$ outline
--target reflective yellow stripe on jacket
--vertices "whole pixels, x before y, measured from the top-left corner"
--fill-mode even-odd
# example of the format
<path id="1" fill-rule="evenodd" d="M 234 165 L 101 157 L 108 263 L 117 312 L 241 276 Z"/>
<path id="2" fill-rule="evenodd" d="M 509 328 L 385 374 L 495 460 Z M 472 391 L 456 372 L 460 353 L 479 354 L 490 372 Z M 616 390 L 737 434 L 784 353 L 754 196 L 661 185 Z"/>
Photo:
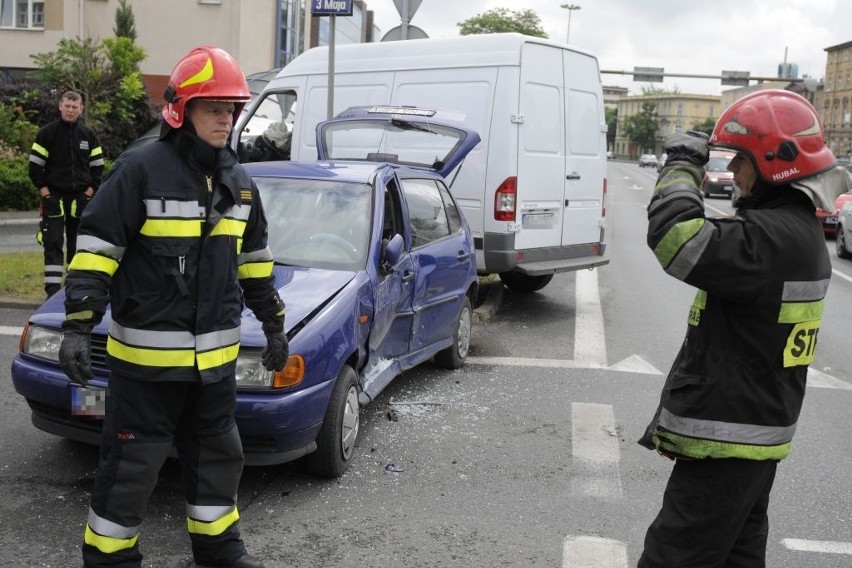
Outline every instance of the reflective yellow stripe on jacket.
<path id="1" fill-rule="evenodd" d="M 240 339 L 240 327 L 197 335 L 184 331 L 143 330 L 126 327 L 111 320 L 107 345 L 107 351 L 110 356 L 136 365 L 156 367 L 195 367 L 201 371 L 224 365 L 236 360 L 239 351 Z"/>

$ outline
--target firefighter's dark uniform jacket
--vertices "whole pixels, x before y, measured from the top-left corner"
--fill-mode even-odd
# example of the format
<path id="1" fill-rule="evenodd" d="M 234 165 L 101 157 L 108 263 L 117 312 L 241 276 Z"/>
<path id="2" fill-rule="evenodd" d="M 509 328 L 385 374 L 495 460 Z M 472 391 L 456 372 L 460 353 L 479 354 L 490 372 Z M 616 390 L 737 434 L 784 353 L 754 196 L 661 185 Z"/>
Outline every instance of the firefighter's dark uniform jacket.
<path id="1" fill-rule="evenodd" d="M 256 187 L 229 148 L 219 151 L 217 170 L 206 173 L 194 153 L 192 139 L 181 132 L 121 156 L 106 182 L 83 214 L 78 241 L 78 250 L 66 278 L 66 327 L 98 323 L 108 297 L 113 299 L 107 348 L 111 370 L 133 378 L 155 381 L 216 381 L 234 372 L 240 337 L 240 316 L 244 300 L 268 329 L 283 329 L 283 306 L 274 287 L 271 255 L 266 242 L 267 226 Z"/>
<path id="2" fill-rule="evenodd" d="M 659 407 L 640 444 L 674 457 L 779 460 L 788 455 L 805 393 L 807 367 L 813 360 L 831 267 L 813 202 L 802 192 L 789 186 L 756 186 L 752 199 L 731 218 L 706 218 L 700 191 L 702 168 L 676 164 L 662 173 L 648 208 L 648 244 L 667 273 L 699 289 L 689 314 L 686 337 L 664 386 Z"/>
<path id="3" fill-rule="evenodd" d="M 52 191 L 62 194 L 81 193 L 89 187 L 97 190 L 100 184 L 104 163 L 103 153 L 96 134 L 79 120 L 69 123 L 60 119 L 50 123 L 39 130 L 29 156 L 29 176 L 36 188 L 47 187 Z"/>
<path id="4" fill-rule="evenodd" d="M 236 498 L 243 461 L 242 447 L 234 419 L 233 389 L 243 302 L 253 310 L 267 332 L 283 331 L 284 307 L 275 288 L 265 219 L 257 189 L 230 148 L 217 150 L 199 140 L 190 130 L 166 130 L 163 139 L 122 155 L 82 216 L 77 252 L 66 279 L 66 318 L 62 329 L 87 331 L 102 318 L 108 300 L 112 307 L 107 348 L 114 394 L 106 412 L 101 456 L 86 527 L 83 554 L 87 566 L 141 566 L 138 537 L 148 499 L 158 472 L 174 444 L 186 473 L 184 477 L 188 528 L 196 561 L 206 564 L 233 561 L 246 553 L 240 536 Z"/>

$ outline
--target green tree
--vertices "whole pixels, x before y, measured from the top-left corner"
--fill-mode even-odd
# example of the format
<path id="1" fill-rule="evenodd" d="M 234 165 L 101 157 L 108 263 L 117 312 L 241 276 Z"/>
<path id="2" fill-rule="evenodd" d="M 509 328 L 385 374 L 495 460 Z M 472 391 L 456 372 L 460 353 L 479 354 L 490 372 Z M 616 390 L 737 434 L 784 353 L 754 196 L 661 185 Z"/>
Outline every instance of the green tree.
<path id="1" fill-rule="evenodd" d="M 115 26 L 113 30 L 116 37 L 123 37 L 134 41 L 137 37 L 135 26 L 135 18 L 131 6 L 127 4 L 127 0 L 119 0 L 119 6 L 116 10 L 115 19 Z"/>
<path id="2" fill-rule="evenodd" d="M 691 129 L 697 131 L 703 132 L 709 135 L 711 134 L 715 126 L 716 120 L 711 118 L 706 118 L 703 122 L 694 124 Z"/>
<path id="3" fill-rule="evenodd" d="M 614 148 L 617 131 L 617 115 L 618 117 L 617 109 L 613 108 L 605 107 L 605 120 L 607 127 L 606 139 L 608 148 Z"/>
<path id="4" fill-rule="evenodd" d="M 642 108 L 639 113 L 626 117 L 624 121 L 624 131 L 625 137 L 641 149 L 643 153 L 651 151 L 654 149 L 658 126 L 657 124 L 656 103 L 646 101 L 642 103 Z"/>
<path id="5" fill-rule="evenodd" d="M 472 35 L 513 32 L 536 37 L 547 38 L 548 36 L 541 26 L 541 20 L 534 11 L 529 9 L 515 11 L 504 8 L 495 8 L 458 23 L 460 35 Z"/>

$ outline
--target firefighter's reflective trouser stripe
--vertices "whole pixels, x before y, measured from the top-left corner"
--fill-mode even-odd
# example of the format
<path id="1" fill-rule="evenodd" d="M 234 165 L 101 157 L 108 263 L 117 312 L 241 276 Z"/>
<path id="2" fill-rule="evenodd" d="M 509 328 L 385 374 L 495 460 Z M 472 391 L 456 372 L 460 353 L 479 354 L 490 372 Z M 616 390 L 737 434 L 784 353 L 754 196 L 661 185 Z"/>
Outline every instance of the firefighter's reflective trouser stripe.
<path id="1" fill-rule="evenodd" d="M 638 562 L 638 568 L 705 568 L 709 567 L 730 568 L 764 568 L 768 528 L 767 508 L 778 462 L 731 459 L 705 459 L 701 460 L 677 460 L 664 493 L 662 508 L 646 533 L 643 552 Z"/>
<path id="2" fill-rule="evenodd" d="M 76 251 L 77 241 L 77 233 L 82 212 L 89 200 L 84 194 L 80 193 L 62 195 L 58 194 L 43 200 L 43 211 L 44 221 L 41 227 L 41 236 L 44 249 L 44 290 L 50 294 L 55 293 L 61 287 L 65 263 L 70 264 Z M 66 254 L 63 256 L 63 247 L 66 243 Z"/>
<path id="3" fill-rule="evenodd" d="M 199 382 L 151 382 L 134 380 L 112 372 L 100 458 L 83 545 L 84 567 L 140 568 L 142 564 L 139 536 L 147 503 L 156 484 L 159 472 L 174 444 L 181 462 L 187 514 L 187 526 L 196 562 L 200 564 L 225 565 L 247 554 L 240 535 L 236 496 L 243 463 L 242 447 L 233 417 L 235 401 L 235 377 L 202 386 Z"/>

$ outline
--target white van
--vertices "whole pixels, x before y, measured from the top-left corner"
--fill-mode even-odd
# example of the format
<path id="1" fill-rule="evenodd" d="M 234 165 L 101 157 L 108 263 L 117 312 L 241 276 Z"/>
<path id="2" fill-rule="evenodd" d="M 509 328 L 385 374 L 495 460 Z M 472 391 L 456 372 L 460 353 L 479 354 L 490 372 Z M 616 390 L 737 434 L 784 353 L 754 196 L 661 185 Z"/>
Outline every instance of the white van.
<path id="1" fill-rule="evenodd" d="M 334 55 L 334 115 L 350 107 L 366 105 L 414 106 L 459 111 L 465 124 L 479 133 L 483 141 L 447 180 L 474 233 L 479 274 L 497 273 L 510 288 L 531 292 L 545 287 L 555 273 L 604 265 L 610 262 L 605 255 L 606 128 L 598 62 L 592 54 L 554 41 L 514 34 L 490 34 L 451 38 L 337 45 Z M 244 161 L 276 159 L 315 160 L 317 156 L 315 125 L 328 118 L 328 47 L 310 49 L 282 69 L 240 119 L 234 140 Z M 260 130 L 272 124 L 268 137 Z"/>

